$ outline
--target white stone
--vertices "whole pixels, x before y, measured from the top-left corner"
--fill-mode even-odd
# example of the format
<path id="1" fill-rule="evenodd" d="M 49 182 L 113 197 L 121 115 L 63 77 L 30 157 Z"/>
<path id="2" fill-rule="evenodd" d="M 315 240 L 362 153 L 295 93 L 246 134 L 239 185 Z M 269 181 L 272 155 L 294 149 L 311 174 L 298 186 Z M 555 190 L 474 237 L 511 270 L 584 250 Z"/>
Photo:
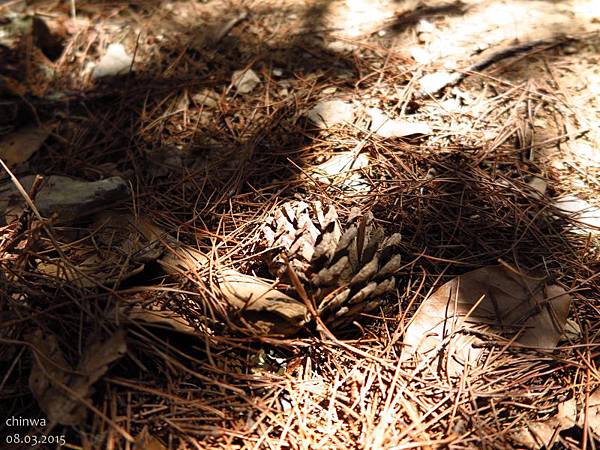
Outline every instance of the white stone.
<path id="1" fill-rule="evenodd" d="M 92 74 L 92 78 L 95 79 L 127 73 L 131 68 L 133 60 L 133 56 L 128 54 L 122 44 L 117 43 L 109 45 L 105 54 L 94 68 Z"/>
<path id="2" fill-rule="evenodd" d="M 428 94 L 432 94 L 437 92 L 444 87 L 452 82 L 458 75 L 444 71 L 440 71 L 434 73 L 423 76 L 419 81 L 420 88 L 423 93 Z"/>
<path id="3" fill-rule="evenodd" d="M 252 92 L 255 88 L 261 81 L 255 72 L 250 69 L 235 71 L 232 77 L 232 84 L 236 89 L 238 93 L 242 94 L 246 94 Z"/>
<path id="4" fill-rule="evenodd" d="M 419 64 L 427 64 L 433 61 L 433 57 L 430 52 L 422 47 L 418 46 L 414 46 L 409 49 L 409 51 L 413 59 Z"/>
<path id="5" fill-rule="evenodd" d="M 413 122 L 397 119 L 392 119 L 384 113 L 379 108 L 369 108 L 367 112 L 371 118 L 370 130 L 380 136 L 385 138 L 400 137 L 418 134 L 430 134 L 432 131 L 429 125 L 423 122 Z"/>
<path id="6" fill-rule="evenodd" d="M 331 100 L 318 102 L 315 106 L 308 111 L 306 115 L 312 122 L 320 128 L 326 129 L 334 125 L 347 122 L 350 123 L 354 120 L 354 108 L 352 104 L 338 99 L 335 100 Z"/>

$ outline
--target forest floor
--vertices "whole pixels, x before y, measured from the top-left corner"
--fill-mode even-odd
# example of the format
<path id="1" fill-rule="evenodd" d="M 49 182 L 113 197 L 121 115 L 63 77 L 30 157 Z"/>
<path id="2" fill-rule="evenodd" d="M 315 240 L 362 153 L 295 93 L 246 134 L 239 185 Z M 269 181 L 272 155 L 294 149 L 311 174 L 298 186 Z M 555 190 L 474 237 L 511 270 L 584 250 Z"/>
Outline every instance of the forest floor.
<path id="1" fill-rule="evenodd" d="M 600 10 L 596 0 L 468 0 L 458 1 L 348 0 L 10 1 L 0 2 L 0 156 L 4 166 L 0 191 L 0 448 L 142 449 L 295 448 L 429 449 L 596 448 L 600 443 L 600 54 Z M 399 262 L 390 269 L 368 274 L 367 260 L 355 263 L 352 281 L 334 283 L 323 299 L 315 282 L 316 265 L 307 269 L 281 236 L 269 240 L 264 231 L 273 222 L 303 244 L 308 226 L 320 236 L 301 251 L 355 224 L 354 251 L 363 256 L 372 243 L 378 258 L 393 247 Z M 459 324 L 447 320 L 434 350 L 406 354 L 414 339 L 436 334 L 445 285 L 457 303 L 472 290 Z M 290 300 L 287 305 L 248 297 L 240 308 L 241 285 L 230 284 L 232 273 Z M 359 273 L 365 280 L 362 301 L 350 305 L 330 299 L 355 283 Z M 536 309 L 503 323 L 507 298 L 536 303 Z M 470 328 L 461 328 L 491 293 L 495 316 Z M 338 216 L 329 223 L 322 213 L 333 205 Z M 274 260 L 287 264 L 274 276 Z M 321 307 L 328 300 L 332 306 L 326 319 Z"/>

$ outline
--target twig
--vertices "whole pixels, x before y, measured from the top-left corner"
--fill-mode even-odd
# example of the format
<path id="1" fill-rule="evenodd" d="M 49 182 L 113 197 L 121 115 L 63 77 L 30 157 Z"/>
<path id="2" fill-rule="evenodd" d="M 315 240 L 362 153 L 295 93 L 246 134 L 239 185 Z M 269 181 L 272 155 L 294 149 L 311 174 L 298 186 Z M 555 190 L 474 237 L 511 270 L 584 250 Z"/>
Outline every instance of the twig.
<path id="1" fill-rule="evenodd" d="M 509 58 L 528 51 L 536 47 L 545 46 L 544 50 L 573 41 L 573 37 L 565 37 L 559 40 L 553 39 L 545 39 L 535 40 L 524 43 L 513 45 L 496 51 L 476 62 L 472 64 L 462 71 L 451 74 L 445 82 L 431 90 L 422 90 L 418 91 L 414 94 L 416 99 L 435 95 L 448 87 L 456 85 L 465 79 L 469 75 L 474 74 L 483 70 L 491 65 L 504 59 Z"/>

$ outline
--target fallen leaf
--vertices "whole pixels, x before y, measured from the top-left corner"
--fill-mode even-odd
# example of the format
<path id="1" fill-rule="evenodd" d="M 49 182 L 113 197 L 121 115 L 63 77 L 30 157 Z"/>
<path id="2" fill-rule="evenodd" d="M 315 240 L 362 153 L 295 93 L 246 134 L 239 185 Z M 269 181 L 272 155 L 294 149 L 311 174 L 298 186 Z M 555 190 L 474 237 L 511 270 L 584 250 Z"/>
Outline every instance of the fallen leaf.
<path id="1" fill-rule="evenodd" d="M 71 399 L 61 386 L 64 385 L 68 386 L 72 369 L 66 360 L 58 344 L 56 336 L 52 335 L 43 336 L 42 330 L 38 330 L 26 338 L 34 350 L 34 358 L 29 380 L 29 387 L 40 407 L 51 421 L 67 425 L 73 425 L 81 422 L 85 417 L 86 411 L 84 406 Z"/>
<path id="2" fill-rule="evenodd" d="M 306 113 L 307 117 L 316 125 L 320 128 L 325 129 L 337 124 L 344 123 L 351 123 L 354 119 L 354 108 L 352 104 L 338 99 L 334 100 L 324 101 L 319 102 Z"/>
<path id="3" fill-rule="evenodd" d="M 0 141 L 0 158 L 10 167 L 28 160 L 39 149 L 49 136 L 51 131 L 50 127 L 26 126 L 4 137 Z"/>
<path id="4" fill-rule="evenodd" d="M 84 378 L 81 382 L 87 389 L 96 382 L 107 372 L 110 365 L 119 359 L 126 353 L 127 347 L 126 348 L 125 333 L 122 331 L 118 331 L 106 340 L 102 341 L 97 340 L 88 345 L 78 366 L 77 371 L 83 374 Z"/>
<path id="5" fill-rule="evenodd" d="M 165 309 L 160 309 L 159 305 L 155 304 L 148 306 L 143 306 L 138 304 L 131 308 L 125 305 L 120 308 L 123 319 L 140 322 L 165 328 L 170 328 L 180 333 L 192 335 L 197 335 L 198 331 L 195 327 L 191 326 L 188 320 L 180 314 L 171 310 Z"/>
<path id="6" fill-rule="evenodd" d="M 242 94 L 246 94 L 252 92 L 255 88 L 261 81 L 255 72 L 250 69 L 235 71 L 232 76 L 232 84 L 236 89 L 238 93 Z"/>
<path id="7" fill-rule="evenodd" d="M 526 183 L 531 189 L 530 193 L 533 197 L 541 199 L 546 194 L 547 188 L 547 184 L 546 180 L 540 177 L 534 176 Z"/>
<path id="8" fill-rule="evenodd" d="M 368 167 L 369 163 L 368 155 L 364 153 L 359 154 L 349 151 L 347 152 L 338 153 L 328 160 L 315 168 L 315 172 L 320 173 L 326 177 L 337 176 L 342 175 L 347 172 L 358 170 Z"/>
<path id="9" fill-rule="evenodd" d="M 226 269 L 217 269 L 215 273 L 215 293 L 223 300 L 227 307 L 224 312 L 231 321 L 238 322 L 240 318 L 255 329 L 251 331 L 255 334 L 278 334 L 289 335 L 298 331 L 308 321 L 308 312 L 306 306 L 302 303 L 273 288 L 270 284 L 254 276 L 242 274 L 234 270 Z M 176 276 L 190 272 L 199 272 L 208 268 L 211 260 L 201 251 L 185 245 L 161 231 L 159 227 L 152 224 L 147 223 L 140 227 L 147 239 L 160 239 L 165 242 L 166 252 L 158 261 L 166 272 Z"/>
<path id="10" fill-rule="evenodd" d="M 134 450 L 167 450 L 163 443 L 158 439 L 150 434 L 146 425 L 141 432 L 136 436 L 134 446 Z"/>
<path id="11" fill-rule="evenodd" d="M 433 95 L 437 93 L 446 87 L 450 85 L 460 78 L 460 74 L 456 73 L 452 73 L 444 71 L 441 71 L 423 76 L 419 81 L 420 91 L 421 95 Z"/>
<path id="12" fill-rule="evenodd" d="M 542 421 L 532 422 L 522 429 L 513 434 L 512 438 L 520 444 L 530 449 L 549 448 L 554 448 L 553 446 L 559 433 L 563 430 L 575 427 L 583 428 L 586 424 L 596 440 L 600 439 L 600 388 L 591 394 L 588 399 L 587 411 L 584 406 L 583 401 L 577 402 L 575 398 L 571 398 L 562 402 L 558 406 L 558 412 L 554 416 Z"/>
<path id="13" fill-rule="evenodd" d="M 560 404 L 558 412 L 556 415 L 544 421 L 533 422 L 527 425 L 524 429 L 520 430 L 512 435 L 514 440 L 530 449 L 552 448 L 558 436 L 559 432 L 575 425 L 576 415 L 576 402 L 573 398 Z"/>
<path id="14" fill-rule="evenodd" d="M 491 333 L 502 336 L 508 339 L 518 335 L 514 342 L 541 350 L 552 350 L 559 343 L 567 318 L 571 299 L 560 286 L 547 285 L 544 281 L 515 273 L 503 266 L 492 266 L 478 269 L 457 277 L 446 283 L 424 301 L 410 323 L 405 333 L 403 359 L 416 354 L 425 357 L 435 357 L 443 350 L 446 369 L 450 376 L 458 375 L 466 363 L 475 364 L 481 352 L 478 344 L 484 343 L 482 334 Z"/>
<path id="15" fill-rule="evenodd" d="M 204 106 L 207 108 L 215 108 L 218 104 L 219 99 L 219 95 L 214 91 L 207 89 L 205 89 L 200 92 L 192 96 L 192 100 L 198 105 Z"/>
<path id="16" fill-rule="evenodd" d="M 308 321 L 308 312 L 306 306 L 302 303 L 273 288 L 270 284 L 255 277 L 241 274 L 233 270 L 221 270 L 217 277 L 218 288 L 223 299 L 228 303 L 235 313 L 251 324 L 261 334 L 276 334 L 291 335 L 298 331 Z"/>
<path id="17" fill-rule="evenodd" d="M 45 336 L 40 329 L 27 338 L 34 351 L 34 360 L 29 380 L 29 386 L 38 404 L 50 421 L 64 425 L 77 425 L 85 419 L 86 413 L 86 406 L 84 402 L 91 402 L 91 388 L 106 372 L 110 365 L 122 357 L 126 351 L 125 335 L 123 331 L 118 331 L 105 341 L 94 341 L 87 347 L 76 369 L 71 368 L 66 361 L 55 336 L 51 334 Z"/>
<path id="18" fill-rule="evenodd" d="M 92 73 L 92 79 L 97 79 L 109 76 L 121 75 L 129 72 L 133 62 L 133 56 L 128 54 L 122 44 L 117 43 L 115 44 L 110 44 L 107 49 L 105 54 L 101 58 L 95 67 Z"/>
<path id="19" fill-rule="evenodd" d="M 566 323 L 563 331 L 563 335 L 561 337 L 561 341 L 565 341 L 576 342 L 580 340 L 582 336 L 581 330 L 579 325 L 576 321 L 572 319 L 568 319 Z"/>
<path id="20" fill-rule="evenodd" d="M 361 169 L 366 169 L 369 165 L 369 155 L 362 153 L 357 155 L 355 151 L 336 153 L 333 157 L 311 170 L 311 178 L 323 183 L 333 185 L 337 187 L 348 188 L 357 191 L 369 191 L 370 185 L 361 175 Z"/>

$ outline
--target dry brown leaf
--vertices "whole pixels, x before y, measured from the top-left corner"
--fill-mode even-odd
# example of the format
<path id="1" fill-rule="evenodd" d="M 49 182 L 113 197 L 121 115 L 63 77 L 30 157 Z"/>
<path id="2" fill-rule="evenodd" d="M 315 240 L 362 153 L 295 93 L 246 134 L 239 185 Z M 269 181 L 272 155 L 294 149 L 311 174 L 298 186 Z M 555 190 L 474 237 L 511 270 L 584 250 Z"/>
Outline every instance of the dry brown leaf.
<path id="1" fill-rule="evenodd" d="M 245 275 L 233 270 L 225 269 L 221 270 L 217 269 L 215 275 L 217 294 L 224 300 L 228 307 L 229 319 L 233 321 L 240 319 L 255 328 L 254 332 L 262 334 L 280 334 L 287 335 L 295 333 L 308 321 L 308 311 L 304 304 L 275 289 L 269 284 L 253 276 Z M 210 260 L 205 254 L 198 250 L 183 244 L 162 231 L 158 226 L 146 221 L 141 221 L 137 226 L 148 240 L 154 239 L 164 243 L 165 253 L 158 261 L 166 272 L 172 275 L 178 275 L 188 272 L 199 272 L 209 267 Z M 182 324 L 172 324 L 177 330 Z M 174 317 L 164 318 L 168 321 L 172 321 Z"/>
<path id="2" fill-rule="evenodd" d="M 73 374 L 72 369 L 66 360 L 58 344 L 56 336 L 52 335 L 43 336 L 42 330 L 38 330 L 27 338 L 34 349 L 34 360 L 29 379 L 29 386 L 35 399 L 50 421 L 68 425 L 73 425 L 81 422 L 85 418 L 86 408 L 77 402 L 72 401 L 60 386 L 69 384 L 70 378 Z"/>
<path id="3" fill-rule="evenodd" d="M 304 304 L 286 295 L 275 289 L 269 284 L 255 277 L 241 274 L 233 270 L 223 270 L 217 276 L 218 287 L 223 298 L 239 315 L 256 327 L 260 333 L 289 335 L 298 331 L 308 321 L 308 311 Z"/>
<path id="4" fill-rule="evenodd" d="M 167 450 L 164 444 L 158 439 L 150 434 L 146 425 L 142 430 L 136 437 L 134 445 L 134 450 Z"/>
<path id="5" fill-rule="evenodd" d="M 544 447 L 551 449 L 559 433 L 563 430 L 571 428 L 575 426 L 583 428 L 586 422 L 586 412 L 583 404 L 578 404 L 575 398 L 571 398 L 559 404 L 557 414 L 543 421 L 534 422 L 529 424 L 524 428 L 513 434 L 513 439 L 528 448 L 532 449 L 536 449 Z M 600 439 L 600 388 L 590 395 L 588 400 L 587 417 L 587 425 L 596 439 Z"/>
<path id="6" fill-rule="evenodd" d="M 125 258 L 119 258 L 118 255 L 111 254 L 103 258 L 98 255 L 93 255 L 87 258 L 79 265 L 65 267 L 61 262 L 37 263 L 37 271 L 44 275 L 68 282 L 73 285 L 80 288 L 93 288 L 100 284 L 107 285 L 111 285 L 118 281 L 122 281 L 142 272 L 145 267 L 141 264 L 126 267 L 127 270 L 123 270 L 125 262 Z"/>
<path id="7" fill-rule="evenodd" d="M 173 242 L 173 238 L 167 238 L 166 240 L 168 250 L 158 261 L 165 271 L 172 275 L 177 275 L 182 273 L 199 271 L 209 266 L 209 258 L 204 254 L 198 250 L 191 247 L 185 246 L 177 241 Z"/>
<path id="8" fill-rule="evenodd" d="M 125 319 L 143 322 L 152 325 L 166 327 L 174 329 L 176 331 L 186 334 L 194 335 L 198 334 L 197 329 L 190 325 L 189 321 L 180 314 L 171 310 L 154 308 L 145 308 L 140 305 L 135 305 L 132 309 L 125 306 L 120 309 Z"/>
<path id="9" fill-rule="evenodd" d="M 542 350 L 552 350 L 560 340 L 567 318 L 571 299 L 560 286 L 547 284 L 543 281 L 515 273 L 503 266 L 492 266 L 478 269 L 455 278 L 442 286 L 423 302 L 406 331 L 404 342 L 406 346 L 403 359 L 416 354 L 427 357 L 439 356 L 441 351 L 445 352 L 444 359 L 449 376 L 457 375 L 466 363 L 475 363 L 481 351 L 477 346 L 483 342 L 482 334 L 491 334 L 510 338 L 518 334 L 515 342 Z"/>
<path id="10" fill-rule="evenodd" d="M 90 181 L 64 176 L 50 175 L 43 178 L 38 186 L 34 200 L 35 205 L 41 215 L 45 217 L 54 217 L 54 223 L 66 224 L 78 221 L 84 217 L 89 216 L 98 211 L 105 210 L 108 206 L 122 201 L 127 198 L 129 190 L 127 182 L 120 177 L 111 177 L 95 181 Z M 25 191 L 30 191 L 36 183 L 37 175 L 27 175 L 18 179 Z M 11 182 L 4 195 L 16 200 L 16 204 L 25 204 L 17 190 Z"/>
<path id="11" fill-rule="evenodd" d="M 234 320 L 238 317 L 242 317 L 245 321 L 255 327 L 257 332 L 264 334 L 279 334 L 288 335 L 296 332 L 307 322 L 308 312 L 304 304 L 286 295 L 275 289 L 269 284 L 253 276 L 245 275 L 233 270 L 223 269 L 216 272 L 217 293 L 225 300 L 229 307 L 230 319 Z M 172 238 L 160 233 L 159 227 L 147 225 L 145 233 L 147 237 L 160 235 L 166 243 L 167 250 L 159 262 L 166 272 L 176 275 L 190 271 L 200 271 L 208 267 L 210 261 L 208 257 L 198 250 L 184 245 Z"/>
<path id="12" fill-rule="evenodd" d="M 360 191 L 361 190 L 368 190 L 369 186 L 365 179 L 361 175 L 361 171 L 367 169 L 370 163 L 368 154 L 357 154 L 353 151 L 349 151 L 336 154 L 323 163 L 313 168 L 310 172 L 311 179 L 330 185 L 334 185 L 338 188 L 342 187 Z"/>
<path id="13" fill-rule="evenodd" d="M 49 136 L 51 131 L 50 127 L 26 126 L 4 137 L 0 141 L 0 157 L 10 168 L 29 159 L 42 145 Z"/>
<path id="14" fill-rule="evenodd" d="M 95 341 L 88 345 L 79 363 L 77 371 L 85 376 L 85 382 L 88 387 L 100 379 L 106 372 L 111 364 L 119 359 L 125 354 L 127 350 L 124 331 L 118 331 L 105 341 Z"/>
<path id="15" fill-rule="evenodd" d="M 106 372 L 111 364 L 123 356 L 126 351 L 125 335 L 123 331 L 118 331 L 105 341 L 95 341 L 87 347 L 76 369 L 71 368 L 66 361 L 54 335 L 44 335 L 40 329 L 27 338 L 34 350 L 34 361 L 29 380 L 30 388 L 36 400 L 51 422 L 67 425 L 76 425 L 83 421 L 86 415 L 86 408 L 84 402 L 90 402 L 91 388 Z"/>

